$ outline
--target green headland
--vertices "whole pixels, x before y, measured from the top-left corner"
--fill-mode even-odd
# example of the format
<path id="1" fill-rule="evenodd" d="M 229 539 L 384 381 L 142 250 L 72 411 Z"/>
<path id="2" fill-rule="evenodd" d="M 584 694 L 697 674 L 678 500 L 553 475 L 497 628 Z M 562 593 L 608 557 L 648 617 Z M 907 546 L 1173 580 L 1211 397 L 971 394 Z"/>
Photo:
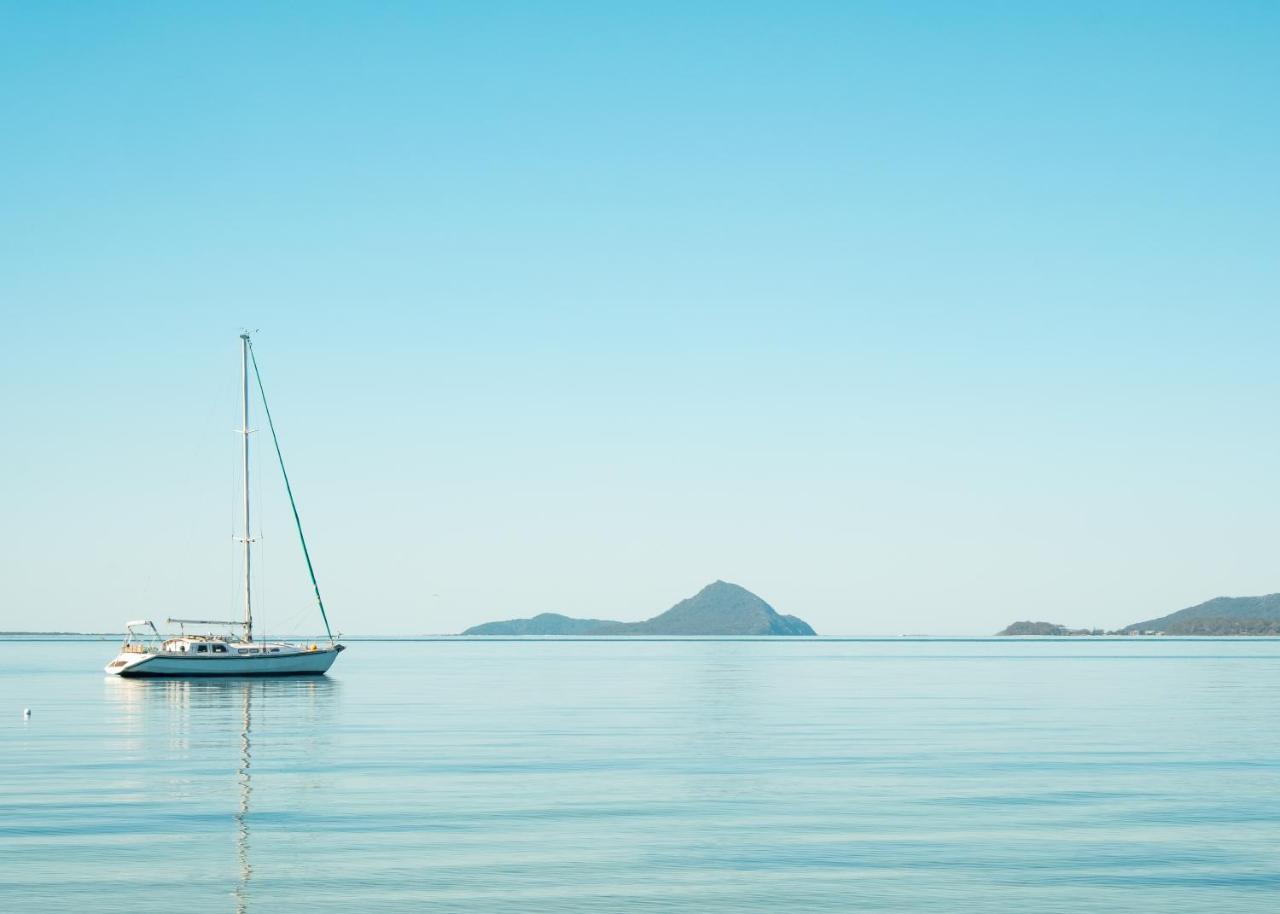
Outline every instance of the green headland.
<path id="1" fill-rule="evenodd" d="M 723 581 L 716 581 L 657 616 L 641 622 L 625 622 L 596 619 L 577 619 L 553 613 L 545 613 L 529 618 L 490 622 L 472 627 L 461 633 L 465 635 L 516 636 L 526 635 L 619 636 L 631 635 L 660 636 L 809 636 L 817 634 L 806 622 L 794 616 L 780 614 L 764 600 L 741 586 Z"/>

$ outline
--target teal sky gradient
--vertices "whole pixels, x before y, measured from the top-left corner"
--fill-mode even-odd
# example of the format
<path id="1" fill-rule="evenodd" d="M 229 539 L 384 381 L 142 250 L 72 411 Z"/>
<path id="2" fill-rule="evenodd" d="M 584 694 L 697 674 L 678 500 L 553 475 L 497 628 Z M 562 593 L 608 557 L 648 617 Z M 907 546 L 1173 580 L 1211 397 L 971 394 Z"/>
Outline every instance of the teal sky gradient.
<path id="1" fill-rule="evenodd" d="M 237 330 L 250 325 L 332 618 L 346 632 L 439 632 L 543 610 L 636 620 L 720 577 L 740 583 L 825 633 L 987 633 L 1018 617 L 1113 627 L 1224 594 L 1280 591 L 1277 333 L 1280 329 L 1280 7 L 1270 3 L 918 3 L 0 4 L 0 299 L 8 343 L 0 371 L 5 420 L 0 628 L 115 629 L 125 618 L 234 611 Z M 288 628 L 314 614 L 277 479 L 262 447 L 265 624 Z"/>

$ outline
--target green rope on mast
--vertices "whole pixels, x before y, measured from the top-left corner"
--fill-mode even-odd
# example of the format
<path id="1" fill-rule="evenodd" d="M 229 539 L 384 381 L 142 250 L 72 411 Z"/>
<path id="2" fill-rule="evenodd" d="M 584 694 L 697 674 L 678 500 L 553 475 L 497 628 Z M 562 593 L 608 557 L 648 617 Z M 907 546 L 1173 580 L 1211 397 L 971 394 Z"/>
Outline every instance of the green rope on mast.
<path id="1" fill-rule="evenodd" d="M 331 643 L 334 641 L 306 542 L 297 508 L 285 466 L 257 364 L 252 345 L 250 340 L 248 348 L 257 383 L 285 484 L 304 557 L 327 634 Z"/>

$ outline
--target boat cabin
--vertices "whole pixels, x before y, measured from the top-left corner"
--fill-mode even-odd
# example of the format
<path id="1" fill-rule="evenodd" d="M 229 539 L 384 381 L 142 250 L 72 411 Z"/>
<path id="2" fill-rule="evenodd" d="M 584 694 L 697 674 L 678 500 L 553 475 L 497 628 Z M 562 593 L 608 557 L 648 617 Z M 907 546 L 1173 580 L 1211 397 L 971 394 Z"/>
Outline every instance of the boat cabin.
<path id="1" fill-rule="evenodd" d="M 281 653 L 282 646 L 278 644 L 271 644 L 247 642 L 230 642 L 215 635 L 185 635 L 164 641 L 162 651 L 169 653 L 220 655 L 251 655 L 269 653 Z"/>
<path id="2" fill-rule="evenodd" d="M 162 648 L 165 652 L 178 653 L 225 654 L 229 653 L 229 646 L 225 641 L 196 636 L 169 639 L 164 642 Z"/>

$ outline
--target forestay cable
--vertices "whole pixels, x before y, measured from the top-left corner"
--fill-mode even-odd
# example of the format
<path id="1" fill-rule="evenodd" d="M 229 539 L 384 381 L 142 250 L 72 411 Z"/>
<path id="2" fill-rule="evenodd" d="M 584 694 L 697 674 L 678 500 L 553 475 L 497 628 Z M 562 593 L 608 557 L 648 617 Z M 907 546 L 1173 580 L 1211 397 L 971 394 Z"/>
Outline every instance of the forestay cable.
<path id="1" fill-rule="evenodd" d="M 333 643 L 333 638 L 305 539 L 298 511 L 283 459 L 276 432 L 265 394 L 251 341 L 249 341 L 249 352 L 261 398 L 288 495 L 304 557 L 328 638 Z"/>

